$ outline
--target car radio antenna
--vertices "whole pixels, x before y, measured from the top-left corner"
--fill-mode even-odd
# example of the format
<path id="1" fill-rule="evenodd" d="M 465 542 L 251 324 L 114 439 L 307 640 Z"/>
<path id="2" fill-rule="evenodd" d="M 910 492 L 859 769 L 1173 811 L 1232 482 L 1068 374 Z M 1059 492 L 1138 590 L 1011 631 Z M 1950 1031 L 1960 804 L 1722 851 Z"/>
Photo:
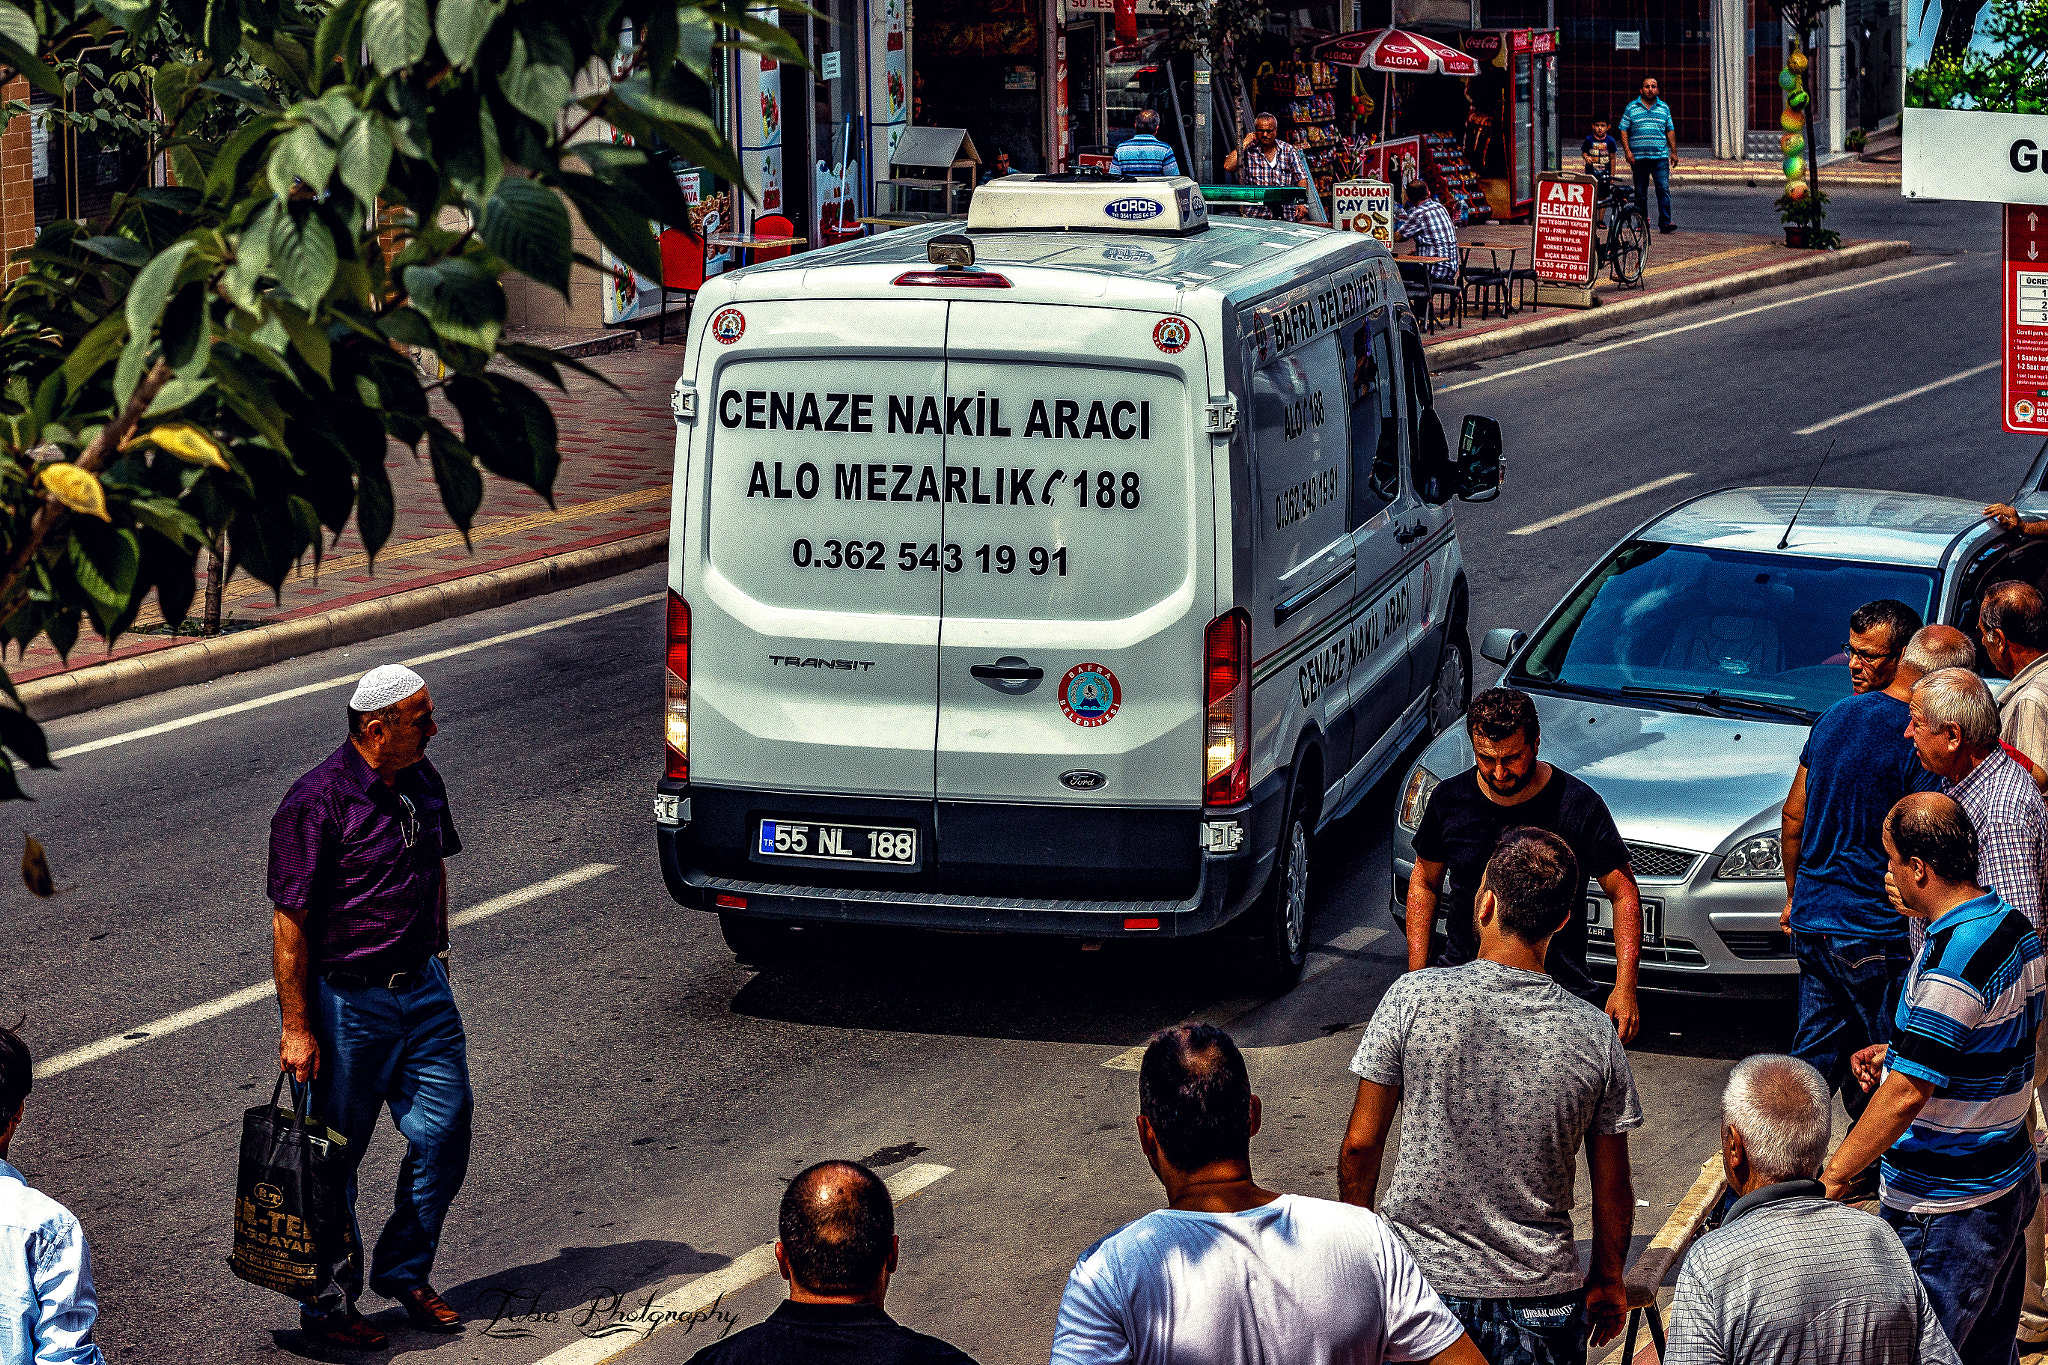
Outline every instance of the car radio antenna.
<path id="1" fill-rule="evenodd" d="M 1803 512 L 1804 505 L 1834 449 L 1836 442 L 1832 440 L 1818 465 L 1776 548 L 1780 550 L 1787 548 L 1790 535 L 1799 515 Z"/>

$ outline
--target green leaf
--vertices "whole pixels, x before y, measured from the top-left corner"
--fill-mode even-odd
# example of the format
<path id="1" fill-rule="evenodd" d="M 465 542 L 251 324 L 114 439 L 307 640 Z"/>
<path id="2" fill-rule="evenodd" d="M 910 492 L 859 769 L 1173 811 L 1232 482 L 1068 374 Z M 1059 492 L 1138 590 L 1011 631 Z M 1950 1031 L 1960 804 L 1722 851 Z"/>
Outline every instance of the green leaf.
<path id="1" fill-rule="evenodd" d="M 269 245 L 269 268 L 293 298 L 310 311 L 317 308 L 334 278 L 339 258 L 335 242 L 322 216 L 312 204 L 294 201 L 273 216 Z"/>
<path id="2" fill-rule="evenodd" d="M 243 159 L 275 133 L 280 120 L 274 116 L 262 116 L 245 125 L 231 137 L 215 157 L 206 180 L 206 194 L 208 198 L 223 202 L 233 197 L 241 176 Z"/>
<path id="3" fill-rule="evenodd" d="M 88 526 L 81 520 L 74 522 L 69 544 L 69 564 L 74 580 L 86 599 L 84 605 L 95 626 L 104 635 L 110 634 L 111 625 L 127 608 L 140 564 L 140 549 L 133 532 L 123 528 Z"/>
<path id="4" fill-rule="evenodd" d="M 137 386 L 148 363 L 153 341 L 151 333 L 144 331 L 129 335 L 116 368 L 114 380 L 114 398 L 117 406 L 125 406 Z"/>
<path id="5" fill-rule="evenodd" d="M 324 192 L 335 169 L 336 151 L 318 127 L 309 122 L 295 128 L 272 147 L 267 168 L 268 179 L 274 193 L 281 199 L 290 196 L 296 182 L 317 194 Z"/>
<path id="6" fill-rule="evenodd" d="M 431 421 L 428 430 L 431 464 L 444 507 L 469 547 L 469 532 L 475 514 L 481 503 L 484 488 L 472 454 L 440 421 Z"/>
<path id="7" fill-rule="evenodd" d="M 380 75 L 387 75 L 415 64 L 424 56 L 431 33 L 427 0 L 369 0 L 363 14 L 363 41 L 372 65 Z"/>
<path id="8" fill-rule="evenodd" d="M 558 292 L 566 301 L 569 297 L 572 239 L 568 210 L 559 195 L 530 179 L 507 177 L 500 182 L 484 208 L 480 230 L 481 239 L 510 266 Z"/>
<path id="9" fill-rule="evenodd" d="M 325 382 L 331 384 L 331 346 L 326 332 L 310 322 L 295 309 L 288 305 L 273 302 L 271 314 L 272 319 L 281 324 L 300 358 Z"/>
<path id="10" fill-rule="evenodd" d="M 142 538 L 143 563 L 140 572 L 141 580 L 153 585 L 164 621 L 176 624 L 185 620 L 194 594 L 196 549 L 172 543 L 161 533 Z"/>
<path id="11" fill-rule="evenodd" d="M 652 226 L 647 215 L 635 213 L 620 202 L 620 197 L 592 176 L 563 172 L 549 176 L 545 182 L 567 193 L 587 227 L 612 254 L 647 278 L 660 279 L 661 261 Z"/>
<path id="12" fill-rule="evenodd" d="M 376 555 L 387 542 L 395 524 L 395 499 L 388 475 L 381 463 L 359 465 L 357 472 L 357 522 L 368 560 L 373 568 Z"/>
<path id="13" fill-rule="evenodd" d="M 491 25 L 504 8 L 503 0 L 441 0 L 435 15 L 435 33 L 448 60 L 458 68 L 467 68 L 487 35 Z"/>
<path id="14" fill-rule="evenodd" d="M 322 17 L 316 34 L 314 54 L 314 69 L 321 79 L 336 67 L 337 59 L 349 56 L 356 30 L 360 25 L 368 0 L 341 0 Z"/>
<path id="15" fill-rule="evenodd" d="M 510 104 L 552 133 L 572 94 L 572 76 L 568 66 L 570 55 L 558 36 L 550 34 L 555 40 L 552 44 L 529 38 L 528 32 L 523 29 L 514 33 L 505 73 L 499 80 L 499 90 Z"/>
<path id="16" fill-rule="evenodd" d="M 126 318 L 120 315 L 112 315 L 104 319 L 80 340 L 65 360 L 61 370 L 67 399 L 96 377 L 106 364 L 122 347 L 128 336 Z"/>
<path id="17" fill-rule="evenodd" d="M 235 258 L 224 275 L 223 284 L 229 298 L 239 308 L 253 313 L 258 308 L 258 290 L 262 279 L 271 269 L 271 241 L 276 221 L 286 211 L 276 200 L 270 200 L 245 225 L 236 244 Z"/>
<path id="18" fill-rule="evenodd" d="M 449 382 L 446 395 L 462 417 L 465 443 L 491 473 L 534 489 L 553 505 L 552 488 L 560 460 L 555 419 L 546 402 L 518 381 L 489 374 L 478 379 L 460 375 Z"/>
<path id="19" fill-rule="evenodd" d="M 378 115 L 364 114 L 348 127 L 337 153 L 336 166 L 343 184 L 358 203 L 368 209 L 376 204 L 383 188 L 393 149 L 391 140 Z"/>
<path id="20" fill-rule="evenodd" d="M 674 172 L 664 159 L 657 161 L 640 149 L 609 144 L 586 144 L 575 148 L 597 179 L 620 196 L 626 207 L 657 222 L 672 224 L 689 223 L 689 207 Z"/>
<path id="21" fill-rule="evenodd" d="M 182 379 L 196 376 L 206 363 L 211 341 L 206 305 L 211 292 L 196 282 L 180 289 L 171 299 L 163 314 L 162 340 L 165 359 Z"/>
<path id="22" fill-rule="evenodd" d="M 160 319 L 185 258 L 196 244 L 189 239 L 176 243 L 153 259 L 136 276 L 125 303 L 125 313 L 131 333 L 146 337 Z"/>
<path id="23" fill-rule="evenodd" d="M 78 246 L 128 266 L 139 268 L 148 264 L 151 258 L 149 250 L 140 243 L 125 237 L 111 236 L 94 236 L 79 240 Z"/>
<path id="24" fill-rule="evenodd" d="M 36 88 L 61 99 L 70 98 L 63 81 L 38 55 L 41 43 L 35 22 L 18 7 L 0 1 L 0 60 L 13 67 Z"/>
<path id="25" fill-rule="evenodd" d="M 278 105 L 261 89 L 241 81 L 226 79 L 211 79 L 201 83 L 201 89 L 226 96 L 238 102 L 263 112 L 277 112 Z M 259 46 L 252 41 L 251 48 Z"/>
<path id="26" fill-rule="evenodd" d="M 0 38 L 33 52 L 40 47 L 41 39 L 34 19 L 11 3 L 0 3 Z"/>
<path id="27" fill-rule="evenodd" d="M 444 260 L 432 265 L 408 265 L 403 272 L 403 284 L 412 305 L 428 318 L 438 336 L 489 352 L 494 349 L 508 310 L 504 293 L 498 281 L 472 261 L 457 258 Z"/>
<path id="28" fill-rule="evenodd" d="M 54 770 L 56 766 L 50 759 L 47 742 L 40 727 L 26 713 L 11 707 L 0 707 L 0 745 L 19 756 L 33 769 Z"/>

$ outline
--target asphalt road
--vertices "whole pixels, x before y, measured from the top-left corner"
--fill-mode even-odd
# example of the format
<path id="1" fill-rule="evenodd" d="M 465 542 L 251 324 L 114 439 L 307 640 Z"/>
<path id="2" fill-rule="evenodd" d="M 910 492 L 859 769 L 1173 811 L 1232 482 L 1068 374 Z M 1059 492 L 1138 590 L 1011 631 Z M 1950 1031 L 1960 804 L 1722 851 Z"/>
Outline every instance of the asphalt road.
<path id="1" fill-rule="evenodd" d="M 1254 1158 L 1268 1185 L 1333 1195 L 1335 1153 L 1352 1092 L 1343 1064 L 1402 955 L 1387 920 L 1386 790 L 1319 842 L 1310 978 L 1285 999 L 1249 1008 L 1210 952 L 1193 945 L 1078 946 L 907 934 L 831 940 L 809 960 L 759 975 L 735 966 L 710 918 L 671 905 L 655 866 L 649 797 L 659 769 L 660 570 L 649 570 L 426 630 L 54 723 L 57 749 L 116 739 L 29 781 L 38 801 L 13 815 L 48 844 L 61 895 L 39 903 L 14 890 L 0 1002 L 44 1060 L 111 1039 L 119 1043 L 40 1081 L 10 1159 L 84 1220 L 98 1266 L 102 1342 L 116 1359 L 200 1361 L 309 1356 L 288 1303 L 233 1280 L 224 1267 L 240 1111 L 266 1097 L 275 1071 L 275 1005 L 265 997 L 174 1028 L 149 1024 L 268 980 L 267 816 L 290 781 L 341 741 L 342 680 L 384 661 L 479 644 L 426 666 L 443 731 L 434 746 L 469 847 L 452 865 L 453 907 L 492 912 L 456 930 L 453 968 L 479 1100 L 476 1158 L 447 1230 L 436 1285 L 476 1322 L 453 1341 L 415 1334 L 379 1299 L 364 1306 L 393 1329 L 393 1352 L 523 1365 L 574 1348 L 587 1360 L 640 1340 L 649 1302 L 707 1274 L 731 1286 L 712 1316 L 658 1331 L 628 1359 L 666 1362 L 773 1309 L 777 1281 L 752 1277 L 785 1179 L 821 1156 L 856 1156 L 923 1187 L 899 1212 L 905 1257 L 890 1309 L 993 1363 L 1043 1360 L 1062 1280 L 1077 1251 L 1159 1201 L 1130 1129 L 1136 1075 L 1105 1065 L 1160 1025 L 1198 1013 L 1234 1020 L 1269 1116 Z M 2029 464 L 2032 443 L 1997 433 L 1995 373 L 1984 373 L 1803 438 L 1798 429 L 1996 358 L 1995 209 L 1843 191 L 1834 206 L 1845 233 L 1912 237 L 1912 259 L 1439 375 L 1447 420 L 1467 409 L 1501 418 L 1512 464 L 1503 498 L 1457 511 L 1474 589 L 1474 628 L 1533 625 L 1583 568 L 1629 527 L 1677 497 L 1727 482 L 1803 482 L 1833 439 L 1828 482 L 2002 498 Z M 1632 1057 L 1649 1121 L 1632 1145 L 1645 1240 L 1712 1149 L 1717 1089 L 1732 1059 L 1788 1041 L 1783 1007 L 1654 1003 Z M 1680 189 L 1683 222 L 1754 229 L 1769 222 L 1766 191 Z M 361 1209 L 373 1229 L 387 1208 L 400 1145 L 388 1127 L 368 1154 Z M 1508 533 L 1680 473 L 1684 478 L 1525 536 Z M 155 734 L 135 732 L 252 702 L 262 704 Z M 509 640 L 495 637 L 600 610 L 606 614 Z M 582 880 L 524 900 L 515 894 L 568 873 Z"/>

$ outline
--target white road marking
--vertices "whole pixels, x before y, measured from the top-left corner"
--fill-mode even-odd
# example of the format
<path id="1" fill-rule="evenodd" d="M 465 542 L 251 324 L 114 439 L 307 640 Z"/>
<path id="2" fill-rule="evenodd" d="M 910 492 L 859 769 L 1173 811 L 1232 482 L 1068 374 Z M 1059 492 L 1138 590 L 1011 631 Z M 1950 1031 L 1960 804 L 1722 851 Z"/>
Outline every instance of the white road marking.
<path id="1" fill-rule="evenodd" d="M 275 981 L 262 981 L 204 1003 L 140 1025 L 123 1034 L 110 1036 L 45 1060 L 33 1069 L 33 1079 L 41 1080 L 212 1019 L 275 996 Z M 592 879 L 616 869 L 614 864 L 592 863 L 519 890 L 496 897 L 450 917 L 451 928 L 461 926 Z"/>
<path id="2" fill-rule="evenodd" d="M 634 1347 L 672 1322 L 690 1320 L 693 1314 L 706 1313 L 724 1297 L 777 1272 L 772 1241 L 744 1253 L 722 1269 L 704 1274 L 648 1305 L 644 1311 L 657 1324 L 644 1334 L 628 1336 L 587 1337 L 543 1357 L 534 1365 L 596 1365 Z M 884 1179 L 893 1203 L 900 1205 L 954 1170 L 949 1166 L 918 1162 Z"/>
<path id="3" fill-rule="evenodd" d="M 355 673 L 273 693 L 177 719 L 105 737 L 59 750 L 50 756 L 59 760 L 155 736 L 357 682 L 361 674 Z M 662 600 L 665 592 L 641 596 L 602 608 L 508 632 L 474 642 L 398 661 L 412 668 L 578 624 Z"/>
<path id="4" fill-rule="evenodd" d="M 1820 422 L 1794 431 L 1797 436 L 1809 436 L 1899 403 L 1905 402 L 1941 388 L 1976 376 L 1998 368 L 2002 362 L 1994 360 L 1865 405 Z"/>
<path id="5" fill-rule="evenodd" d="M 1538 533 L 1566 523 L 1585 515 L 1608 508 L 1654 490 L 1694 476 L 1689 472 L 1678 472 L 1636 486 L 1531 524 L 1509 531 L 1509 535 L 1522 536 Z"/>
<path id="6" fill-rule="evenodd" d="M 1644 335 L 1589 348 L 1573 348 L 1571 353 L 1545 359 L 1436 389 L 1436 397 L 1563 363 L 1573 363 L 1598 354 L 1633 346 L 1829 296 L 1877 286 L 1956 265 L 1955 261 L 1944 261 L 1875 279 L 1836 287 L 1752 307 Z"/>

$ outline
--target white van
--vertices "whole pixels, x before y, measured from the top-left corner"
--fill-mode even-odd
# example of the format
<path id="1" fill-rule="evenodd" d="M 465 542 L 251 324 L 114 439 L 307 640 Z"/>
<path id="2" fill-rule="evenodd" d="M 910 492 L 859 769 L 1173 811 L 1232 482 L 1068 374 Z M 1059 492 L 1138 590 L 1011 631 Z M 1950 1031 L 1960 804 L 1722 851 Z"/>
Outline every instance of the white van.
<path id="1" fill-rule="evenodd" d="M 719 277 L 699 294 L 674 407 L 678 423 L 668 611 L 667 765 L 656 804 L 662 874 L 678 903 L 716 913 L 742 961 L 771 959 L 800 924 L 853 923 L 1106 937 L 1193 935 L 1238 922 L 1250 979 L 1269 989 L 1289 986 L 1303 967 L 1311 834 L 1357 802 L 1415 738 L 1454 721 L 1470 698 L 1466 586 L 1448 500 L 1495 497 L 1501 468 L 1498 425 L 1469 417 L 1455 463 L 1432 407 L 1426 363 L 1392 256 L 1370 238 L 1276 221 L 1211 218 L 1193 180 L 1017 175 L 977 190 L 966 221 L 907 229 Z"/>

